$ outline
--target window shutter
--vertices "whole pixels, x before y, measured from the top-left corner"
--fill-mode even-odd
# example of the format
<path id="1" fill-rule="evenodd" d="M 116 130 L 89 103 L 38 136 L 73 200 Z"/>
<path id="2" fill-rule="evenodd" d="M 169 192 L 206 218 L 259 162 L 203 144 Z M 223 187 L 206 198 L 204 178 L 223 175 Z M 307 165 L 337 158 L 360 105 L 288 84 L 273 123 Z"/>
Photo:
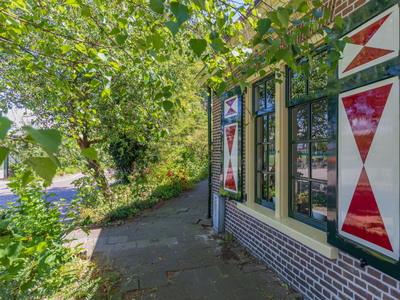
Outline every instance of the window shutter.
<path id="1" fill-rule="evenodd" d="M 344 20 L 341 36 L 350 38 L 354 44 L 347 44 L 335 74 L 331 75 L 328 82 L 328 122 L 329 126 L 328 149 L 328 242 L 333 245 L 359 259 L 361 267 L 365 263 L 374 267 L 397 279 L 400 279 L 399 246 L 400 239 L 399 230 L 399 125 L 399 77 L 400 73 L 399 44 L 399 8 L 398 1 L 384 1 L 372 0 Z"/>
<path id="2" fill-rule="evenodd" d="M 242 172 L 243 168 L 242 161 L 242 152 L 243 148 L 242 139 L 243 130 L 242 123 L 243 119 L 242 112 L 242 96 L 240 86 L 225 93 L 221 96 L 221 128 L 222 132 L 221 153 L 221 180 L 220 195 L 242 202 L 242 187 L 243 189 Z"/>

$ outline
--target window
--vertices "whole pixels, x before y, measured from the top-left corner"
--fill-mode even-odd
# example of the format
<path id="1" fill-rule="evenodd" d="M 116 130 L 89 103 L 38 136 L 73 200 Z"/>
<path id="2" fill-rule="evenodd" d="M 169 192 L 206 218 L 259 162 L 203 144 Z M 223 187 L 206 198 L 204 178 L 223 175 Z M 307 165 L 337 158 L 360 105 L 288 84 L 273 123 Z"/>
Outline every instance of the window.
<path id="1" fill-rule="evenodd" d="M 324 51 L 314 56 L 312 60 L 310 61 L 306 58 L 301 59 L 301 64 L 305 64 L 309 66 L 310 73 L 308 78 L 303 74 L 299 74 L 293 70 L 289 70 L 289 82 L 290 80 L 288 95 L 289 93 L 289 103 L 300 98 L 304 98 L 306 96 L 323 91 L 327 88 L 327 72 L 320 73 L 320 62 L 327 62 L 327 53 L 328 52 Z"/>
<path id="2" fill-rule="evenodd" d="M 256 84 L 253 90 L 254 100 L 254 115 L 256 115 L 256 156 L 256 189 L 255 202 L 266 207 L 273 209 L 275 208 L 275 123 L 275 88 L 274 77 L 269 77 Z"/>
<path id="3" fill-rule="evenodd" d="M 295 99 L 293 106 L 289 107 L 290 125 L 291 132 L 290 137 L 290 187 L 289 216 L 304 222 L 322 230 L 326 230 L 327 214 L 327 127 L 328 123 L 327 112 L 327 99 L 320 96 L 324 93 L 326 86 L 326 72 L 322 74 L 318 74 L 318 63 L 321 58 L 326 60 L 326 54 L 322 53 L 314 57 L 313 61 L 310 63 L 311 71 L 308 79 L 289 71 L 289 106 L 291 103 L 291 99 Z"/>

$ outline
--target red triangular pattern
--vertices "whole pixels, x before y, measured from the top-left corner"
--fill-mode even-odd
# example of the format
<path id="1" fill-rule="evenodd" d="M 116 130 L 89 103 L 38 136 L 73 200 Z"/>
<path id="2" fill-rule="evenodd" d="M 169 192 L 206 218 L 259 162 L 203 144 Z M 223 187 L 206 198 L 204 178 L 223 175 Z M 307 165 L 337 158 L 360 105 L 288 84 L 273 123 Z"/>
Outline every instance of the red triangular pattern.
<path id="1" fill-rule="evenodd" d="M 390 84 L 346 97 L 342 99 L 347 116 L 357 145 L 363 162 L 364 164 L 366 159 L 383 111 L 393 84 Z"/>
<path id="2" fill-rule="evenodd" d="M 386 16 L 375 22 L 359 32 L 350 37 L 350 38 L 354 44 L 361 45 L 365 46 L 367 43 L 378 30 L 391 14 L 391 13 Z"/>
<path id="3" fill-rule="evenodd" d="M 235 191 L 237 191 L 233 171 L 231 160 L 230 158 L 226 179 L 225 182 L 225 188 Z"/>
<path id="4" fill-rule="evenodd" d="M 343 72 L 344 73 L 364 64 L 369 62 L 386 55 L 390 53 L 394 52 L 394 50 L 390 50 L 375 48 L 365 46 L 357 55 L 351 62 Z"/>
<path id="5" fill-rule="evenodd" d="M 236 113 L 236 111 L 231 108 L 230 108 L 226 114 L 226 116 L 228 116 Z"/>
<path id="6" fill-rule="evenodd" d="M 349 208 L 341 231 L 343 231 L 393 252 L 393 250 L 378 207 L 366 172 L 364 166 L 363 168 Z"/>
<path id="7" fill-rule="evenodd" d="M 235 137 L 236 127 L 235 125 L 233 126 L 228 127 L 224 130 L 226 130 L 226 136 L 228 144 L 229 155 L 231 155 L 233 143 Z"/>
<path id="8" fill-rule="evenodd" d="M 227 105 L 231 107 L 234 102 L 235 102 L 237 98 L 234 98 L 226 102 Z"/>

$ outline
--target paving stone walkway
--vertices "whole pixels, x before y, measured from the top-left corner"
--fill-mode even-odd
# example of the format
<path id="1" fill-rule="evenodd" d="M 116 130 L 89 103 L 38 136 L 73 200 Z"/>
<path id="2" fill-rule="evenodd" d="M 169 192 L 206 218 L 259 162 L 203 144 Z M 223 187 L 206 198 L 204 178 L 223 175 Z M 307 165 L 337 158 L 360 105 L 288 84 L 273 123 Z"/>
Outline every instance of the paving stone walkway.
<path id="1" fill-rule="evenodd" d="M 249 300 L 266 299 L 301 299 L 301 296 L 293 291 L 270 271 L 247 253 L 237 242 L 224 242 L 210 227 L 206 227 L 207 197 L 207 181 L 197 183 L 195 188 L 186 191 L 179 196 L 167 202 L 159 208 L 149 213 L 137 221 L 128 222 L 121 226 L 92 229 L 88 237 L 81 231 L 75 231 L 69 236 L 77 239 L 73 244 L 83 243 L 88 254 L 92 256 L 92 260 L 102 263 L 107 263 L 114 269 L 118 271 L 123 279 L 119 288 L 113 295 L 113 299 L 155 299 L 159 300 L 212 299 L 224 300 L 243 299 Z"/>

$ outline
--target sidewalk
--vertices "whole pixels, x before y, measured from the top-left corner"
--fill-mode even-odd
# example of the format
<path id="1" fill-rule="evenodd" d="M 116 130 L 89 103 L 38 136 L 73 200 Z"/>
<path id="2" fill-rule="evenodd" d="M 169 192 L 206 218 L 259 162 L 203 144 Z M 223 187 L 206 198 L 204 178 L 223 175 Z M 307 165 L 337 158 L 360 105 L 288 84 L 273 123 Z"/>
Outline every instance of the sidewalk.
<path id="1" fill-rule="evenodd" d="M 215 235 L 211 228 L 200 225 L 206 220 L 207 204 L 207 181 L 197 183 L 196 187 L 167 202 L 161 207 L 149 213 L 138 221 L 128 222 L 121 226 L 90 230 L 91 234 L 87 236 L 81 231 L 75 231 L 69 236 L 78 239 L 71 244 L 83 243 L 88 254 L 92 255 L 92 259 L 101 263 L 107 262 L 120 273 L 123 280 L 113 299 L 155 299 L 159 300 L 188 299 L 244 299 L 301 299 L 301 296 L 292 290 L 264 266 L 260 264 L 252 257 L 236 242 L 224 242 L 220 236 Z"/>

